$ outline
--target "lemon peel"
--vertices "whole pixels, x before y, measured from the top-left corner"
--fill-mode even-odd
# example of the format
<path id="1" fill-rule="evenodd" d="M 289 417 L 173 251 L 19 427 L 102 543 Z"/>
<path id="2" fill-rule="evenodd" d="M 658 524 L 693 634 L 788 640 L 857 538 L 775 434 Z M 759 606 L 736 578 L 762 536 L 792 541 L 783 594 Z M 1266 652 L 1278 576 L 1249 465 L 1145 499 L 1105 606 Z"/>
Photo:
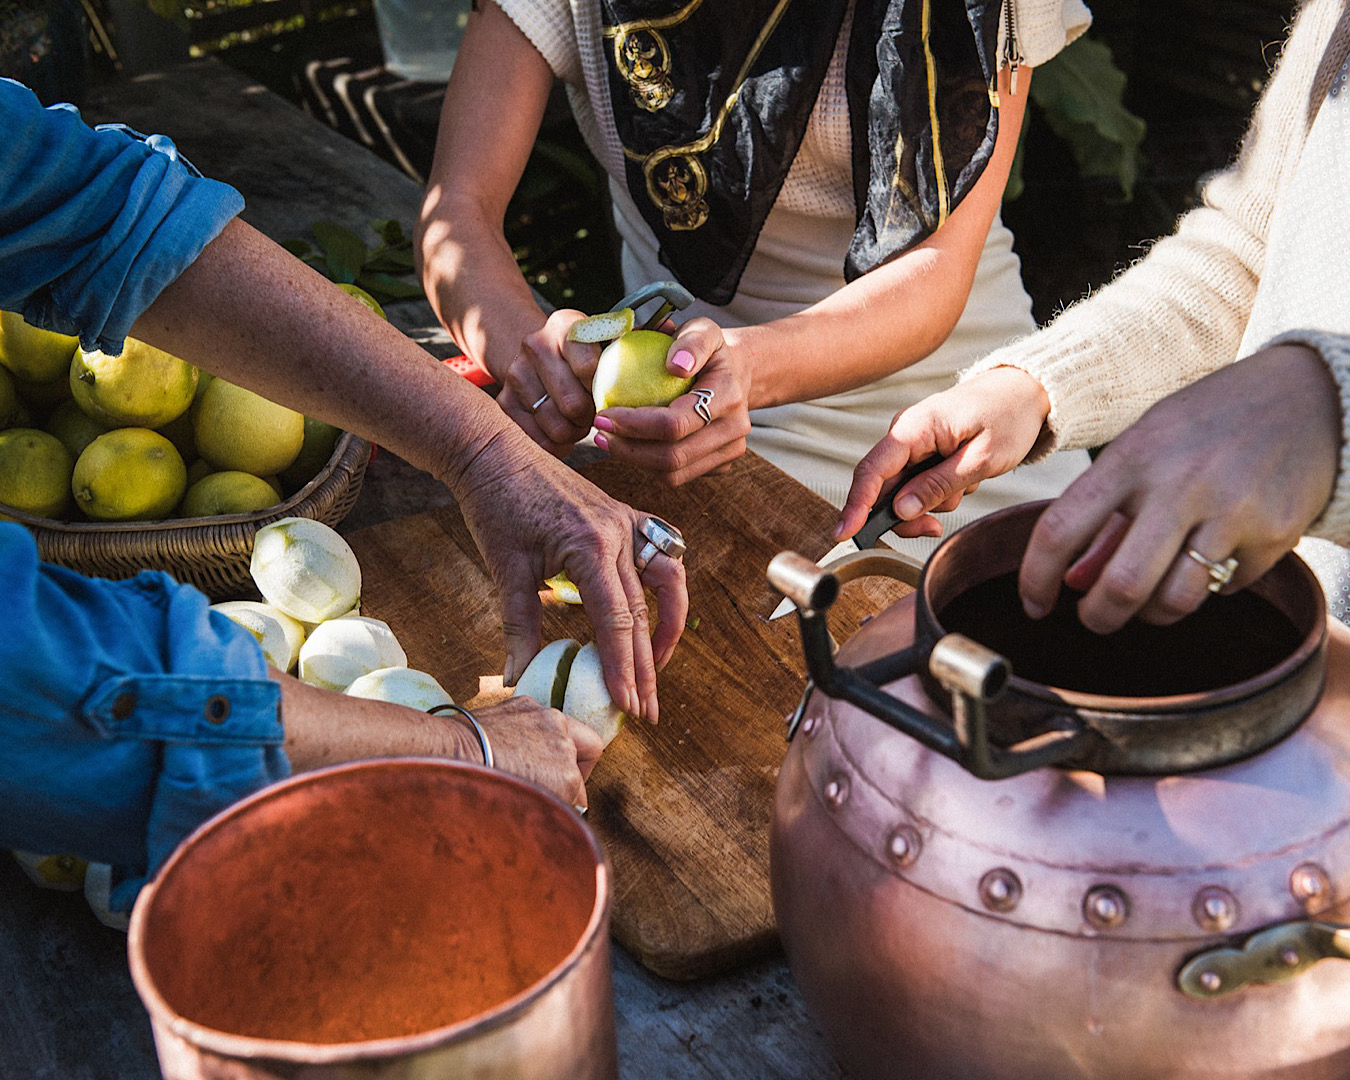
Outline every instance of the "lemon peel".
<path id="1" fill-rule="evenodd" d="M 600 343 L 612 341 L 632 331 L 635 320 L 634 309 L 626 307 L 617 311 L 588 316 L 579 320 L 570 327 L 566 336 L 568 341 L 584 343 Z"/>
<path id="2" fill-rule="evenodd" d="M 557 574 L 545 580 L 544 584 L 550 589 L 556 599 L 566 604 L 581 605 L 583 601 L 578 588 L 564 570 Z"/>

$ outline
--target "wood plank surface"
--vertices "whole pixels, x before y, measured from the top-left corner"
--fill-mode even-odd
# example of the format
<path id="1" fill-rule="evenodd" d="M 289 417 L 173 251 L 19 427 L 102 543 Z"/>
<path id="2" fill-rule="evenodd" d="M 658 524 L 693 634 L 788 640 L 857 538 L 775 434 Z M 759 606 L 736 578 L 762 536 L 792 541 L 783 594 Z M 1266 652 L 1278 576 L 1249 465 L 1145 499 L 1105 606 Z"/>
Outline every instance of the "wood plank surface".
<path id="1" fill-rule="evenodd" d="M 652 970 L 669 978 L 688 979 L 727 971 L 769 950 L 776 940 L 768 879 L 768 835 L 774 787 L 784 752 L 785 719 L 799 698 L 806 677 L 795 617 L 767 619 L 780 599 L 764 578 L 767 563 L 786 548 L 817 559 L 831 548 L 835 509 L 776 468 L 750 453 L 725 477 L 706 478 L 674 490 L 662 488 L 649 476 L 606 459 L 582 471 L 615 497 L 673 522 L 686 536 L 691 625 L 660 680 L 661 723 L 630 723 L 611 745 L 591 776 L 589 819 L 608 851 L 615 878 L 614 936 Z M 349 534 L 363 568 L 363 613 L 388 621 L 408 653 L 410 665 L 431 671 L 462 704 L 485 703 L 499 697 L 504 654 L 496 593 L 457 509 L 445 507 Z M 870 579 L 850 585 L 832 611 L 831 626 L 841 641 L 865 619 L 909 590 L 894 580 Z M 545 593 L 544 640 L 592 637 L 581 609 L 558 603 Z"/>

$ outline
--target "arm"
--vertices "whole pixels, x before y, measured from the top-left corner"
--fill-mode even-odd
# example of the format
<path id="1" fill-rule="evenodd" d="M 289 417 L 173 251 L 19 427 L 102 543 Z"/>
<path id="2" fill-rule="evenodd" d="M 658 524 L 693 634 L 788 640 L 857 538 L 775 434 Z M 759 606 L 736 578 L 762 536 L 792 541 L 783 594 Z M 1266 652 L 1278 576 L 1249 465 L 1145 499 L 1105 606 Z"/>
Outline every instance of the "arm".
<path id="1" fill-rule="evenodd" d="M 792 316 L 755 326 L 723 329 L 709 319 L 693 319 L 681 328 L 669 352 L 668 370 L 697 377 L 696 386 L 714 391 L 717 417 L 706 427 L 694 411 L 694 398 L 686 395 L 668 409 L 606 409 L 595 421 L 614 456 L 660 472 L 672 483 L 681 483 L 730 461 L 743 452 L 750 410 L 829 395 L 867 384 L 924 359 L 947 339 L 965 307 L 988 231 L 999 207 L 1020 132 L 1031 71 L 1023 69 L 1017 96 L 1012 93 L 1006 68 L 1000 72 L 999 132 L 994 152 L 979 180 L 938 231 L 916 247 Z M 828 351 L 829 364 L 820 364 L 822 351 Z"/>

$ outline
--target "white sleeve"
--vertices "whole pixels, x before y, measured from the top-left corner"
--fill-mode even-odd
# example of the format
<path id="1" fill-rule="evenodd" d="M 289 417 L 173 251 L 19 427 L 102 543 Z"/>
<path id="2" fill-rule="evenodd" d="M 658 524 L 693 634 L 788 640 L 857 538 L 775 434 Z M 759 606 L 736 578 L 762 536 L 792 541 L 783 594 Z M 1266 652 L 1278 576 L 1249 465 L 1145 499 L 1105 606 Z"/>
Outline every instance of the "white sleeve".
<path id="1" fill-rule="evenodd" d="M 1000 60 L 1005 55 L 1006 39 L 1009 23 L 1007 5 L 1011 4 L 1015 37 L 1022 63 L 1033 68 L 1044 64 L 1084 33 L 1091 24 L 1092 16 L 1088 8 L 1079 0 L 1004 0 L 1004 6 L 1000 16 L 998 47 Z"/>
<path id="2" fill-rule="evenodd" d="M 557 78 L 570 85 L 580 85 L 583 80 L 576 30 L 571 5 L 567 0 L 493 0 L 531 42 L 544 58 Z"/>

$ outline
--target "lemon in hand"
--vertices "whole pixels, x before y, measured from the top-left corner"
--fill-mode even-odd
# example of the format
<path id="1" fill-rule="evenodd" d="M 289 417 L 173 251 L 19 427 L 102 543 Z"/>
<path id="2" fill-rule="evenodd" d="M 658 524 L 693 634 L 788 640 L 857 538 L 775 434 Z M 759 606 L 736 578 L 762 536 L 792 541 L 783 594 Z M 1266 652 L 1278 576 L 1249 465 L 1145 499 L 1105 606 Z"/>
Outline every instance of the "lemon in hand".
<path id="1" fill-rule="evenodd" d="M 666 357 L 673 338 L 659 331 L 637 330 L 626 334 L 613 341 L 602 350 L 596 368 L 592 389 L 597 410 L 616 407 L 666 406 L 690 389 L 694 379 L 670 374 L 666 368 Z"/>
<path id="2" fill-rule="evenodd" d="M 186 487 L 186 468 L 179 453 L 166 438 L 146 428 L 123 428 L 111 431 L 93 440 L 76 461 L 71 485 L 78 506 L 87 516 L 100 520 L 159 520 L 169 516 L 182 498 Z"/>
<path id="3" fill-rule="evenodd" d="M 198 376 L 197 369 L 168 353 L 128 337 L 122 354 L 116 357 L 100 352 L 78 352 L 71 363 L 69 376 L 72 395 L 82 410 L 109 425 L 154 428 L 163 426 L 182 414 L 192 402 Z"/>
<path id="4" fill-rule="evenodd" d="M 45 518 L 58 518 L 69 505 L 72 465 L 73 459 L 61 441 L 49 433 L 27 428 L 13 428 L 0 433 L 0 503 L 26 513 Z"/>
<path id="5" fill-rule="evenodd" d="M 18 313 L 0 311 L 0 363 L 21 379 L 35 383 L 46 383 L 66 375 L 78 344 L 77 338 L 35 328 L 26 323 Z"/>
<path id="6" fill-rule="evenodd" d="M 301 451 L 304 438 L 304 415 L 220 378 L 215 378 L 193 406 L 192 421 L 197 452 L 218 469 L 248 472 L 261 477 L 277 474 L 292 464 Z"/>

